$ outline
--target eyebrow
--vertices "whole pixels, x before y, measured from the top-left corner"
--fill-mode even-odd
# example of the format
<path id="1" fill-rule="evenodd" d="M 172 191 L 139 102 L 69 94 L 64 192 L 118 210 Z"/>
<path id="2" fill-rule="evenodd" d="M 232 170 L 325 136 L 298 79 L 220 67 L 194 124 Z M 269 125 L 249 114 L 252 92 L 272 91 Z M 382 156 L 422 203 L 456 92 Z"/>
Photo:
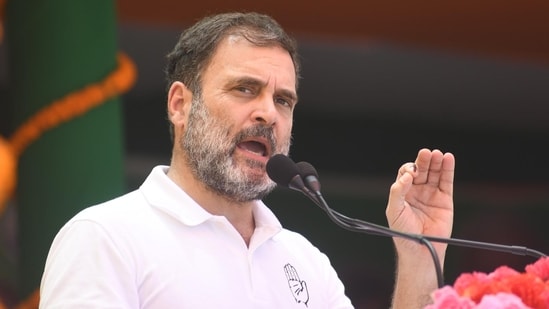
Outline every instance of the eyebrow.
<path id="1" fill-rule="evenodd" d="M 293 104 L 297 103 L 298 99 L 298 98 L 295 92 L 283 89 L 280 90 L 276 92 L 280 93 L 283 96 L 288 98 L 292 100 L 295 103 Z"/>
<path id="2" fill-rule="evenodd" d="M 252 86 L 265 87 L 266 83 L 256 78 L 247 76 L 242 76 L 244 77 L 239 77 L 232 80 L 231 80 L 230 84 L 235 85 L 245 85 Z M 274 92 L 277 94 L 288 98 L 294 101 L 295 102 L 299 101 L 298 100 L 297 94 L 293 91 L 286 89 L 278 89 Z"/>

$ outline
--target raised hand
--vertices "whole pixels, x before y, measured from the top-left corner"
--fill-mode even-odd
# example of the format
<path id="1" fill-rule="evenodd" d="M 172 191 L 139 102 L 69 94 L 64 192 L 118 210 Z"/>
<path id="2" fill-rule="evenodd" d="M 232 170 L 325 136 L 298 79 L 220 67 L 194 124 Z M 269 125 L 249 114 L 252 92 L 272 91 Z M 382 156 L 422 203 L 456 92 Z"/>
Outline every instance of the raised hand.
<path id="1" fill-rule="evenodd" d="M 386 211 L 389 226 L 394 229 L 410 233 L 422 234 L 441 237 L 449 237 L 452 229 L 453 215 L 453 183 L 455 163 L 454 156 L 450 153 L 443 153 L 439 150 L 420 149 L 414 163 L 407 163 L 402 165 L 392 186 Z M 411 242 L 395 239 L 397 249 L 406 249 L 406 246 L 412 246 Z M 437 251 L 444 250 L 447 246 L 440 244 L 434 244 L 438 247 Z"/>
<path id="2" fill-rule="evenodd" d="M 441 237 L 450 237 L 453 223 L 453 183 L 455 163 L 455 157 L 450 153 L 443 153 L 439 150 L 420 149 L 414 163 L 407 163 L 401 166 L 395 181 L 391 187 L 386 213 L 390 228 L 404 232 Z M 394 241 L 397 253 L 397 273 L 394 293 L 392 303 L 392 309 L 409 309 L 422 308 L 431 301 L 430 293 L 437 288 L 437 280 L 432 259 L 427 249 L 422 245 L 412 241 L 395 237 Z M 442 266 L 444 262 L 447 245 L 442 243 L 432 243 Z"/>

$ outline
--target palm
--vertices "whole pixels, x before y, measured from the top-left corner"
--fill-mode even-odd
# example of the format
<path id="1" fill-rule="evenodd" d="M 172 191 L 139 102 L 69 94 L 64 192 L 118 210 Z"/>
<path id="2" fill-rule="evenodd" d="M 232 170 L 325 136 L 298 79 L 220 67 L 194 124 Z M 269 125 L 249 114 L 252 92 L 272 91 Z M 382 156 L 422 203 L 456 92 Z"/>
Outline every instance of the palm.
<path id="1" fill-rule="evenodd" d="M 408 218 L 409 222 L 403 222 L 401 228 L 407 228 L 410 232 L 419 234 L 432 235 L 445 234 L 445 229 L 439 230 L 438 223 L 446 223 L 452 221 L 452 208 L 446 206 L 451 204 L 452 197 L 446 193 L 430 187 L 422 187 L 426 185 L 417 185 L 420 187 L 414 187 L 406 194 L 402 216 L 404 218 Z"/>

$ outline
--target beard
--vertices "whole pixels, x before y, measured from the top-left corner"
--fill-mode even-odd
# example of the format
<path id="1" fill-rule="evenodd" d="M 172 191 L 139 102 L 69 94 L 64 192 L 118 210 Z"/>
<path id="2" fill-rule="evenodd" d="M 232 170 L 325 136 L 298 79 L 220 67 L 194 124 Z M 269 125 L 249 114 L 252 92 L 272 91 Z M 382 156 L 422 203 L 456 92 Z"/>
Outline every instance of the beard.
<path id="1" fill-rule="evenodd" d="M 266 138 L 275 154 L 276 153 L 288 154 L 291 138 L 277 146 L 272 127 L 257 125 L 241 130 L 232 138 L 230 132 L 232 127 L 220 119 L 209 114 L 200 95 L 194 95 L 187 127 L 179 143 L 188 159 L 188 163 L 194 176 L 210 190 L 227 199 L 234 202 L 245 202 L 262 199 L 274 189 L 276 185 L 264 172 L 259 175 L 251 173 L 246 173 L 247 169 L 239 167 L 233 156 L 235 150 L 238 144 L 245 139 L 254 136 L 260 136 Z M 243 164 L 251 168 L 261 168 L 265 171 L 265 164 L 254 160 L 245 160 Z"/>

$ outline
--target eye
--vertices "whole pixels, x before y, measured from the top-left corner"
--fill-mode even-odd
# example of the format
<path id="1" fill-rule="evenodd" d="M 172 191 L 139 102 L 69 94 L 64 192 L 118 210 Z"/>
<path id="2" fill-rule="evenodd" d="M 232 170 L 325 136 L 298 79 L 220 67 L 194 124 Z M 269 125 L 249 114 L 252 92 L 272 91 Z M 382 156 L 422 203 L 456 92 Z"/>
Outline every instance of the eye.
<path id="1" fill-rule="evenodd" d="M 275 100 L 276 103 L 279 104 L 292 108 L 293 108 L 294 104 L 294 101 L 284 97 L 276 97 Z"/>
<path id="2" fill-rule="evenodd" d="M 239 86 L 234 88 L 236 89 L 234 90 L 244 93 L 249 94 L 253 94 L 253 90 L 251 88 L 243 86 Z"/>

